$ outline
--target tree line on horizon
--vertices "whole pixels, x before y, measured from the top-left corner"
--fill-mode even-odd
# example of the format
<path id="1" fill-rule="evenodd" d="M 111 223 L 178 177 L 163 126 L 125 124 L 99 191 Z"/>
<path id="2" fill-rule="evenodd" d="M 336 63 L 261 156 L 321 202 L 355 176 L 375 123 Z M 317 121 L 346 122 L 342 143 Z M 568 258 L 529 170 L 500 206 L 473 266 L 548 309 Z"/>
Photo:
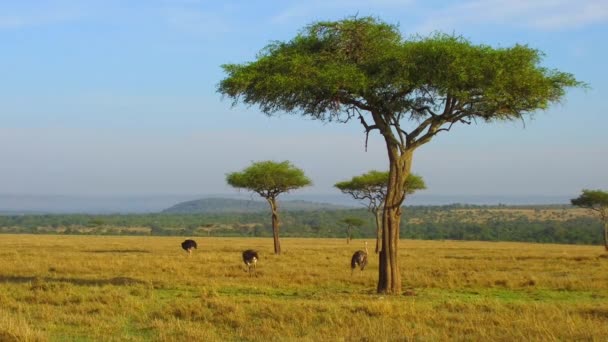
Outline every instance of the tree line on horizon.
<path id="1" fill-rule="evenodd" d="M 517 241 L 524 242 L 602 245 L 602 222 L 595 217 L 570 215 L 566 206 L 528 207 L 538 212 L 538 218 L 512 212 L 523 207 L 456 205 L 403 207 L 404 216 L 409 218 L 402 223 L 400 239 L 441 240 Z M 266 212 L 252 213 L 190 214 L 127 214 L 105 215 L 73 214 L 31 215 L 0 215 L 0 233 L 99 235 L 135 235 L 158 236 L 211 237 L 272 237 L 272 226 Z M 281 234 L 285 237 L 347 238 L 347 225 L 343 220 L 356 219 L 363 221 L 363 225 L 353 227 L 351 234 L 353 239 L 376 239 L 375 219 L 366 208 L 351 209 L 308 211 L 290 211 L 282 214 L 283 225 Z M 480 221 L 474 222 L 464 219 L 478 216 Z M 497 208 L 507 210 L 497 212 Z"/>

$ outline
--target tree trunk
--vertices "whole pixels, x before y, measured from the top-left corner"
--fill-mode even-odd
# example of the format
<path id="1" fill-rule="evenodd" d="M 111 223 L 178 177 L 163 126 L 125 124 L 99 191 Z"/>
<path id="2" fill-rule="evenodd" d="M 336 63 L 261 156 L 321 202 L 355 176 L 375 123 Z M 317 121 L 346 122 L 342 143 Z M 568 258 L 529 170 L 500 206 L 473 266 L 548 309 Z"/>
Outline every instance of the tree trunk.
<path id="1" fill-rule="evenodd" d="M 604 237 L 604 246 L 606 251 L 608 252 L 608 206 L 605 206 L 598 209 L 599 214 L 600 218 L 603 223 Z"/>
<path id="2" fill-rule="evenodd" d="M 279 223 L 278 210 L 275 198 L 268 198 L 267 200 L 269 203 L 271 208 L 272 216 L 272 227 L 274 243 L 274 252 L 276 255 L 280 255 L 281 253 L 280 243 L 279 238 Z"/>
<path id="3" fill-rule="evenodd" d="M 401 153 L 396 145 L 387 139 L 387 146 L 390 164 L 388 188 L 383 210 L 382 233 L 382 248 L 379 255 L 379 276 L 377 290 L 378 293 L 392 294 L 397 294 L 401 293 L 401 278 L 398 259 L 399 235 L 402 211 L 401 206 L 405 197 L 405 182 L 410 172 L 413 155 L 413 150 L 406 150 Z"/>
<path id="4" fill-rule="evenodd" d="M 608 253 L 608 221 L 604 220 L 604 241 L 605 249 Z"/>
<path id="5" fill-rule="evenodd" d="M 372 213 L 374 213 L 376 225 L 376 234 L 377 236 L 376 241 L 375 252 L 377 255 L 380 251 L 380 242 L 382 238 L 382 233 L 381 229 L 382 225 L 382 219 L 381 212 L 377 209 Z"/>

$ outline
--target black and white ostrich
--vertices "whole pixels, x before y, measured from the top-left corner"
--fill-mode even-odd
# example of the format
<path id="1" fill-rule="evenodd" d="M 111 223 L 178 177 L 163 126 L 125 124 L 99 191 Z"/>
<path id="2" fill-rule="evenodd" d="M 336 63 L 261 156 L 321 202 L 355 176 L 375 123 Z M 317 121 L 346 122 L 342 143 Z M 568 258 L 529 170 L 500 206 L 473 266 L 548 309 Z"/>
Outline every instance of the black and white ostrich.
<path id="1" fill-rule="evenodd" d="M 187 252 L 190 257 L 192 252 L 193 249 L 197 249 L 197 245 L 196 241 L 189 239 L 187 239 L 181 243 L 182 248 Z"/>
<path id="2" fill-rule="evenodd" d="M 365 242 L 365 251 L 359 250 L 354 253 L 351 259 L 351 275 L 353 274 L 355 267 L 359 267 L 362 272 L 366 266 L 368 262 L 368 253 L 367 242 Z"/>
<path id="3" fill-rule="evenodd" d="M 245 250 L 242 254 L 243 261 L 247 267 L 250 277 L 252 274 L 252 270 L 253 268 L 253 272 L 257 277 L 256 266 L 257 262 L 259 258 L 258 252 L 254 250 L 248 249 L 249 250 Z"/>

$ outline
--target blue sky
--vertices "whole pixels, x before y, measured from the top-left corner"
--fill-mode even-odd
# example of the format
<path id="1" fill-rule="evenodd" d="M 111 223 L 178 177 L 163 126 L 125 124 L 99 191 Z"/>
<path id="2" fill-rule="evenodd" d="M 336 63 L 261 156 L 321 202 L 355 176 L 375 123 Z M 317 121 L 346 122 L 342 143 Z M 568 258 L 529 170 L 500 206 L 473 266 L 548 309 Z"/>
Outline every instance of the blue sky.
<path id="1" fill-rule="evenodd" d="M 606 65 L 608 26 L 608 0 L 546 0 L 432 1 L 400 0 L 248 1 L 147 0 L 137 1 L 98 0 L 0 1 L 0 193 L 84 195 L 211 194 L 235 192 L 225 185 L 225 173 L 242 169 L 252 161 L 268 159 L 289 160 L 306 171 L 315 184 L 304 193 L 334 193 L 333 183 L 370 170 L 387 168 L 385 150 L 378 136 L 371 136 L 369 150 L 364 152 L 364 136 L 358 123 L 341 124 L 312 121 L 293 116 L 265 117 L 256 107 L 232 106 L 215 91 L 223 75 L 220 64 L 253 61 L 257 52 L 272 40 L 287 40 L 312 21 L 340 19 L 350 15 L 372 15 L 398 25 L 403 34 L 426 34 L 436 30 L 459 34 L 474 42 L 504 47 L 523 42 L 546 53 L 543 65 L 572 73 L 592 87 L 587 90 L 570 90 L 563 102 L 537 114 L 525 123 L 483 124 L 457 127 L 416 151 L 413 169 L 427 180 L 427 194 L 450 195 L 577 195 L 582 188 L 608 188 L 608 104 L 608 69 Z"/>

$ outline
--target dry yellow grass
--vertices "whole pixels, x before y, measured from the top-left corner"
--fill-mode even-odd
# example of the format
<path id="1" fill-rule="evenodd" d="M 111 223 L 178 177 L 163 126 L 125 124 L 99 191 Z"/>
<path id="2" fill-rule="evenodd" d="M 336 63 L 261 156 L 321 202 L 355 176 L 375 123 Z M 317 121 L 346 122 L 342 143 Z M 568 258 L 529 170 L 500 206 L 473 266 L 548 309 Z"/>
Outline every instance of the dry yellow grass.
<path id="1" fill-rule="evenodd" d="M 549 245 L 514 243 L 432 241 L 401 241 L 401 264 L 405 293 L 399 296 L 376 295 L 377 257 L 372 253 L 369 269 L 351 276 L 349 264 L 351 254 L 364 244 L 360 239 L 348 245 L 341 239 L 282 239 L 283 256 L 272 256 L 272 240 L 248 238 L 197 238 L 199 248 L 190 259 L 180 247 L 181 237 L 120 237 L 0 235 L 0 341 L 54 341 L 77 340 L 122 341 L 283 341 L 287 340 L 320 341 L 448 340 L 501 341 L 523 340 L 544 341 L 578 340 L 605 341 L 608 334 L 608 260 L 598 246 Z M 261 255 L 257 277 L 249 277 L 240 259 L 241 250 L 257 248 Z"/>

